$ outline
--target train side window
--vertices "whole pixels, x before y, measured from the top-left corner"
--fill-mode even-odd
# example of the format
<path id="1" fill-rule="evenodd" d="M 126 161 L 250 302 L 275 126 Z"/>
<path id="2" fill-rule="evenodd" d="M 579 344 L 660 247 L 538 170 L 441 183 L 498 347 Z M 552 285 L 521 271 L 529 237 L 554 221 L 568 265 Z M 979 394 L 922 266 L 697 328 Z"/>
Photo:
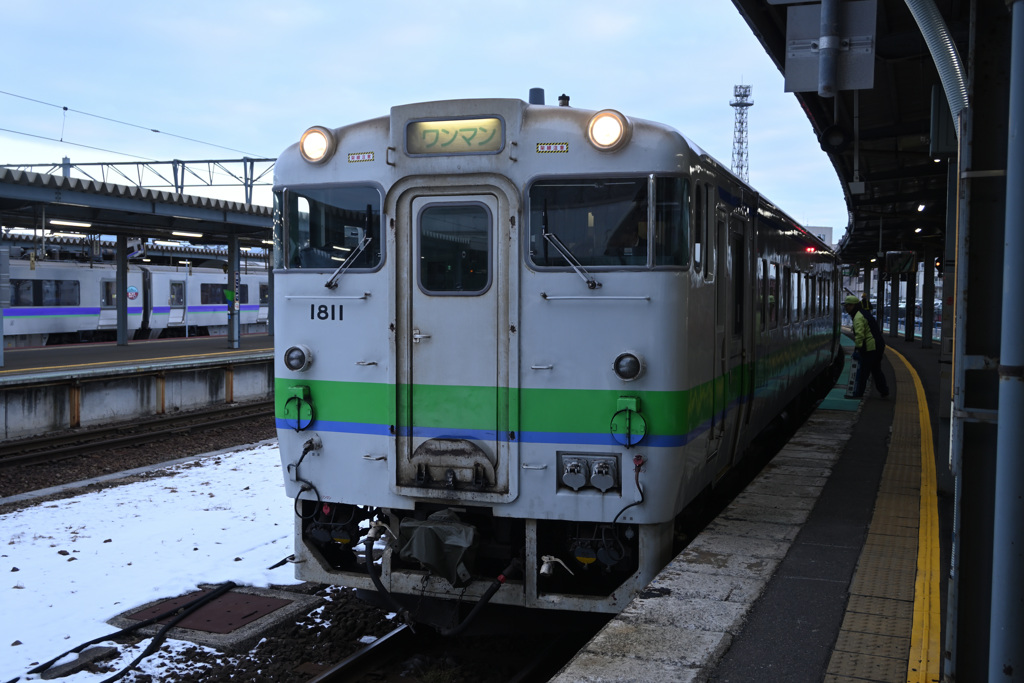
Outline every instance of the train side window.
<path id="1" fill-rule="evenodd" d="M 793 310 L 792 319 L 794 323 L 801 321 L 802 299 L 802 274 L 798 272 L 794 272 L 792 277 L 793 287 Z"/>
<path id="2" fill-rule="evenodd" d="M 746 271 L 742 235 L 738 234 L 731 234 L 727 246 L 728 272 L 732 274 L 732 287 L 729 294 L 733 300 L 733 334 L 737 336 L 742 335 L 744 328 L 744 294 L 746 290 L 745 275 Z"/>
<path id="3" fill-rule="evenodd" d="M 57 289 L 56 300 L 57 305 L 66 306 L 80 306 L 80 282 L 77 280 L 56 280 Z"/>
<path id="4" fill-rule="evenodd" d="M 281 219 L 275 223 L 275 240 L 284 245 L 287 253 L 286 261 L 288 268 L 335 269 L 351 258 L 355 259 L 352 269 L 376 269 L 381 263 L 383 244 L 381 238 L 381 205 L 380 192 L 374 187 L 361 187 L 299 188 L 286 190 L 278 203 L 284 207 L 279 213 Z"/>
<path id="5" fill-rule="evenodd" d="M 270 296 L 270 289 L 268 283 L 259 283 L 259 301 L 260 305 L 265 305 L 269 304 Z"/>
<path id="6" fill-rule="evenodd" d="M 784 325 L 789 323 L 791 319 L 792 302 L 792 273 L 790 267 L 783 267 L 783 272 L 781 285 L 783 289 L 782 293 L 781 308 L 781 321 Z"/>
<path id="7" fill-rule="evenodd" d="M 807 276 L 805 283 L 805 309 L 804 316 L 809 319 L 815 315 L 813 302 L 815 301 L 814 296 L 814 287 L 815 281 L 812 276 Z"/>
<path id="8" fill-rule="evenodd" d="M 791 286 L 790 301 L 792 310 L 790 318 L 793 323 L 799 322 L 800 318 L 801 302 L 801 283 L 800 281 L 801 275 L 798 271 L 791 274 Z"/>
<path id="9" fill-rule="evenodd" d="M 705 212 L 705 220 L 707 224 L 707 233 L 705 243 L 705 280 L 710 281 L 714 280 L 716 269 L 719 245 L 718 239 L 727 239 L 725 221 L 720 217 L 716 218 L 715 202 L 712 195 Z"/>
<path id="10" fill-rule="evenodd" d="M 780 289 L 779 284 L 778 272 L 779 266 L 773 262 L 769 264 L 769 275 L 768 284 L 769 288 L 768 299 L 768 318 L 770 330 L 778 327 L 778 316 Z"/>
<path id="11" fill-rule="evenodd" d="M 760 259 L 760 265 L 757 270 L 757 292 L 758 296 L 756 310 L 756 314 L 759 320 L 758 325 L 759 331 L 764 332 L 767 328 L 767 323 L 768 317 L 766 311 L 767 294 L 768 272 L 768 265 L 766 259 Z"/>
<path id="12" fill-rule="evenodd" d="M 33 291 L 34 289 L 32 280 L 11 279 L 10 284 L 10 306 L 31 306 L 35 305 Z"/>
<path id="13" fill-rule="evenodd" d="M 101 308 L 114 308 L 116 305 L 116 282 L 113 280 L 102 280 L 100 285 L 101 293 L 100 291 Z"/>
<path id="14" fill-rule="evenodd" d="M 686 266 L 689 262 L 689 248 L 690 188 L 689 178 L 658 177 L 656 181 L 655 197 L 656 201 L 655 224 L 655 265 L 664 266 Z"/>
<path id="15" fill-rule="evenodd" d="M 45 306 L 53 306 L 57 304 L 57 285 L 55 280 L 40 280 L 41 304 Z"/>
<path id="16" fill-rule="evenodd" d="M 201 305 L 220 305 L 228 303 L 230 298 L 229 293 L 231 289 L 230 285 L 226 282 L 222 283 L 202 283 L 200 291 Z M 248 303 L 248 284 L 239 284 L 238 303 L 243 304 Z"/>
<path id="17" fill-rule="evenodd" d="M 200 305 L 213 305 L 226 303 L 223 293 L 223 289 L 227 284 L 220 284 L 202 283 L 200 286 Z"/>
<path id="18" fill-rule="evenodd" d="M 704 224 L 705 186 L 704 184 L 698 183 L 695 186 L 693 231 L 694 237 L 694 245 L 693 256 L 694 268 L 697 273 L 701 272 L 703 265 L 703 242 L 705 229 Z"/>

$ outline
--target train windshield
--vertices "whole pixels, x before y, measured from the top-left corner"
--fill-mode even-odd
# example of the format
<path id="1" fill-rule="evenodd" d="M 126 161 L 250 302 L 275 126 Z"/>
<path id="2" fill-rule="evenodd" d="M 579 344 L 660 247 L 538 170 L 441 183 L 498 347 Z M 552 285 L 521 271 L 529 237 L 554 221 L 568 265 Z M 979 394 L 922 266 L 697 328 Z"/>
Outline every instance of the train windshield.
<path id="1" fill-rule="evenodd" d="M 557 238 L 583 267 L 640 268 L 655 266 L 688 266 L 689 180 L 684 178 L 666 177 L 655 178 L 653 184 L 647 176 L 628 178 L 549 179 L 536 182 L 530 189 L 530 257 L 533 264 L 542 267 L 567 267 L 566 260 L 543 234 L 547 233 Z M 649 206 L 654 206 L 654 231 L 649 230 Z"/>
<path id="2" fill-rule="evenodd" d="M 277 199 L 279 214 L 276 227 L 278 244 L 284 247 L 287 268 L 336 269 L 352 258 L 350 269 L 375 269 L 380 265 L 382 257 L 381 223 L 381 201 L 379 191 L 373 187 L 336 187 L 332 188 L 300 188 L 284 190 Z M 358 249 L 368 237 L 368 241 L 363 249 Z"/>

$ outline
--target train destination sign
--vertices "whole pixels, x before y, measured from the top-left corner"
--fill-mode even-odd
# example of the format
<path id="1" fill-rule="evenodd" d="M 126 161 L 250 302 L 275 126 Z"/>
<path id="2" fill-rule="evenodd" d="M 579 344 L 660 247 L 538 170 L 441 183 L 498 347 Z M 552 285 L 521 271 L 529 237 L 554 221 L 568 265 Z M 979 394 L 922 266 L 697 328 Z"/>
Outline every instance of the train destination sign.
<path id="1" fill-rule="evenodd" d="M 410 155 L 448 155 L 497 153 L 503 149 L 504 143 L 503 120 L 497 117 L 443 120 L 427 120 L 410 122 L 406 128 L 406 149 Z"/>

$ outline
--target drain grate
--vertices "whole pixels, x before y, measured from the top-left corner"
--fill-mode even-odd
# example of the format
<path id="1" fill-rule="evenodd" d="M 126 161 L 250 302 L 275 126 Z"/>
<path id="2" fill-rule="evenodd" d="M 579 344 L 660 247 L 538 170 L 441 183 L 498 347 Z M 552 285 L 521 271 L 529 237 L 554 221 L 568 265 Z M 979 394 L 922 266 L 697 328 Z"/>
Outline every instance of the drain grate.
<path id="1" fill-rule="evenodd" d="M 201 607 L 177 624 L 176 627 L 218 634 L 229 634 L 242 627 L 293 602 L 289 600 L 245 593 L 229 591 Z M 141 621 L 151 618 L 180 606 L 213 591 L 206 589 L 156 603 L 130 615 L 124 615 L 128 620 Z M 159 623 L 169 622 L 170 618 Z"/>

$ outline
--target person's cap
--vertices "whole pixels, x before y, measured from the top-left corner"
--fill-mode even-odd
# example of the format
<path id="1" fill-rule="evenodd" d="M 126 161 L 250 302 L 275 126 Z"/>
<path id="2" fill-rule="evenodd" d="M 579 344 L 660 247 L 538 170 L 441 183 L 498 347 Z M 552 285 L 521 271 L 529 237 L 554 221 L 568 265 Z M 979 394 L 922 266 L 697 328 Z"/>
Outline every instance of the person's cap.
<path id="1" fill-rule="evenodd" d="M 844 304 L 860 304 L 860 299 L 854 295 L 847 295 L 844 301 Z"/>

